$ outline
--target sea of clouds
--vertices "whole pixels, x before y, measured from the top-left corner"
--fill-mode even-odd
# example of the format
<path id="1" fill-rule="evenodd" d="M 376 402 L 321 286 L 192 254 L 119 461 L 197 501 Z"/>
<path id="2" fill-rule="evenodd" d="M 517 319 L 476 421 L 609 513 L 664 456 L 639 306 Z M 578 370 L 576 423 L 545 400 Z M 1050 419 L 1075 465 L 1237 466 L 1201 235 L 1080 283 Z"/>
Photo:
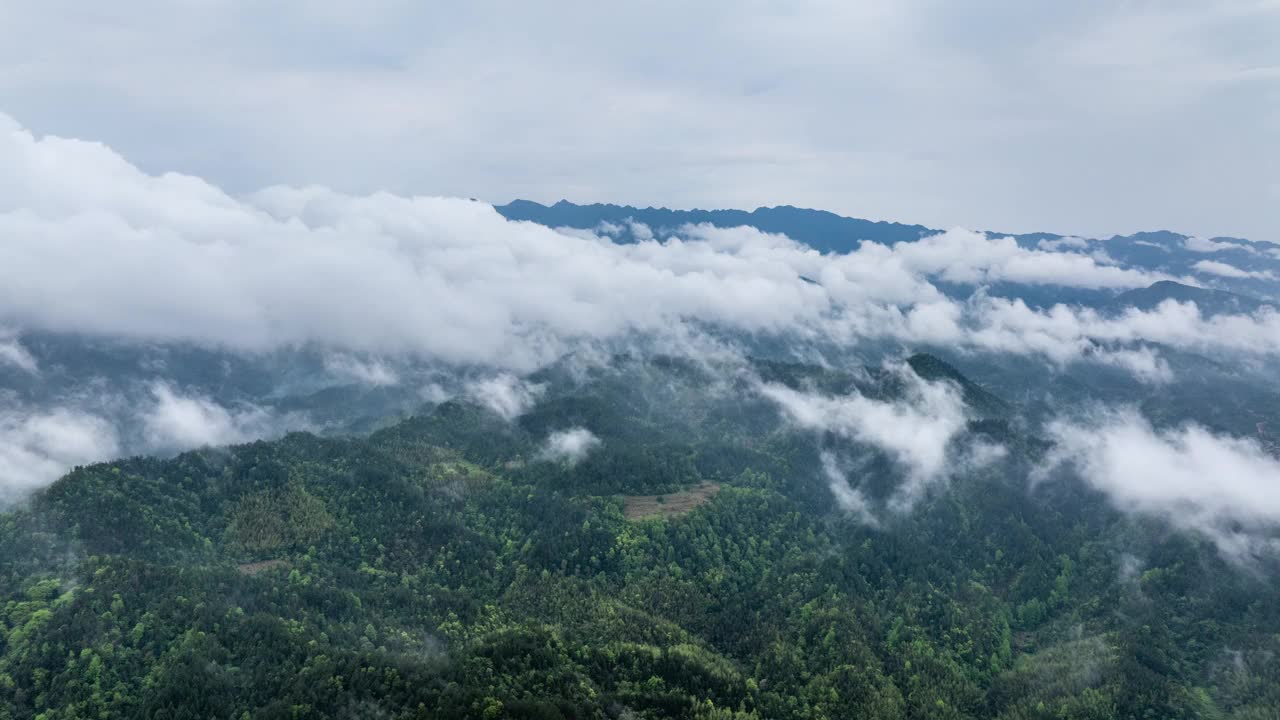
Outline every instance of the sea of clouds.
<path id="1" fill-rule="evenodd" d="M 511 420 L 537 401 L 541 389 L 520 378 L 579 349 L 645 336 L 670 348 L 700 348 L 700 329 L 846 347 L 884 341 L 1031 356 L 1056 367 L 1079 362 L 1106 363 L 1126 369 L 1144 383 L 1171 383 L 1173 372 L 1152 346 L 1272 361 L 1280 351 L 1280 316 L 1268 308 L 1252 314 L 1206 316 L 1192 303 L 1167 302 L 1152 310 L 1110 313 L 1062 304 L 1044 309 L 985 293 L 987 284 L 1008 283 L 1114 290 L 1141 288 L 1168 276 L 1116 265 L 1104 254 L 1065 240 L 1031 249 L 1005 238 L 958 228 L 893 247 L 867 242 L 847 253 L 820 253 L 786 237 L 746 227 L 684 226 L 661 236 L 644 227 L 640 243 L 616 243 L 608 226 L 585 232 L 506 220 L 486 203 L 454 198 L 343 194 L 324 187 L 274 187 L 234 196 L 195 176 L 146 173 L 101 143 L 33 134 L 0 114 L 0 367 L 35 378 L 45 371 L 23 340 L 29 332 L 60 333 L 147 343 L 182 343 L 249 355 L 300 347 L 321 348 L 329 373 L 375 387 L 401 383 L 396 363 L 408 359 L 486 371 L 463 391 Z M 1064 421 L 1052 427 L 1061 458 L 1123 508 L 1180 517 L 1234 552 L 1254 542 L 1240 533 L 1280 523 L 1280 464 L 1253 440 L 1215 435 L 1197 426 L 1158 432 L 1134 412 L 1108 408 L 1094 422 Z M 66 468 L 132 451 L 164 451 L 247 440 L 306 426 L 305 419 L 280 417 L 251 403 L 230 406 L 158 378 L 127 399 L 133 424 L 125 431 L 112 423 L 119 414 L 71 403 L 37 407 L 0 395 L 0 500 L 54 481 Z M 762 383 L 758 390 L 800 429 L 833 431 L 880 448 L 905 469 L 902 509 L 924 484 L 949 472 L 948 445 L 965 423 L 964 408 L 949 385 L 920 382 L 896 405 L 854 396 L 833 398 Z M 575 462 L 599 443 L 587 427 L 546 439 L 546 457 Z M 864 498 L 842 481 L 841 459 L 827 456 L 824 467 L 841 506 L 870 518 Z M 958 300 L 938 288 L 940 282 L 974 286 L 972 296 Z M 1232 272 L 1203 263 L 1206 272 Z"/>

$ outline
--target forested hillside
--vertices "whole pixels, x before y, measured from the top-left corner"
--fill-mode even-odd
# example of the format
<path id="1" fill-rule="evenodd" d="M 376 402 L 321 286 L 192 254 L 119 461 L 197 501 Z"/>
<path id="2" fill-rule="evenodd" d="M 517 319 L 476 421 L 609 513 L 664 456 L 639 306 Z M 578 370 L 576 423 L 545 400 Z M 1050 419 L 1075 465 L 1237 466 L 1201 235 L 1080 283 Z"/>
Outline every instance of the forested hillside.
<path id="1" fill-rule="evenodd" d="M 1204 535 L 1182 530 L 1158 516 L 1127 514 L 1068 472 L 1036 475 L 1050 449 L 1039 428 L 995 383 L 976 384 L 936 357 L 918 355 L 896 370 L 757 361 L 734 375 L 683 360 L 624 358 L 584 373 L 554 367 L 533 377 L 543 388 L 537 403 L 511 420 L 468 400 L 448 400 L 365 437 L 329 439 L 298 432 L 275 441 L 189 452 L 170 459 L 141 457 L 79 468 L 0 520 L 0 718 L 974 718 L 1272 718 L 1280 704 L 1280 586 L 1267 555 L 1233 560 Z M 892 454 L 832 431 L 811 432 L 752 387 L 781 398 L 799 392 L 875 403 L 937 388 L 963 404 L 963 424 L 950 442 L 947 456 L 971 458 L 982 448 L 1002 448 L 997 460 L 956 462 L 957 471 L 920 489 L 909 512 L 892 508 L 910 474 Z M 825 474 L 835 454 L 873 512 L 861 517 L 833 504 Z M 584 428 L 590 441 L 547 443 L 566 428 Z"/>

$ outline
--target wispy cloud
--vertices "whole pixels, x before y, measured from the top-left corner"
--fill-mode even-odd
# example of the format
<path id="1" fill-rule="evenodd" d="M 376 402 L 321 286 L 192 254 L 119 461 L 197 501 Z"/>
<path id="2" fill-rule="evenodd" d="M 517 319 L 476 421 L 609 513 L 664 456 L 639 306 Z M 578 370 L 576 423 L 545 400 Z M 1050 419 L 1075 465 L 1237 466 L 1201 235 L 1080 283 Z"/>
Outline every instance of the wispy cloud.
<path id="1" fill-rule="evenodd" d="M 1275 280 L 1275 275 L 1268 271 L 1248 271 L 1227 263 L 1210 260 L 1202 260 L 1194 263 L 1193 268 L 1200 272 L 1228 278 L 1248 278 L 1270 280 Z"/>
<path id="2" fill-rule="evenodd" d="M 37 361 L 16 337 L 6 337 L 4 333 L 0 330 L 0 364 L 8 364 L 30 373 L 37 373 L 39 369 Z"/>
<path id="3" fill-rule="evenodd" d="M 856 392 L 843 396 L 832 396 L 799 391 L 783 385 L 767 383 L 760 386 L 760 394 L 776 403 L 787 419 L 801 428 L 821 433 L 830 432 L 856 442 L 866 444 L 885 452 L 904 472 L 905 481 L 896 491 L 890 505 L 897 509 L 908 509 L 920 498 L 927 486 L 946 476 L 950 469 L 948 449 L 952 440 L 966 427 L 965 405 L 955 387 L 947 382 L 925 382 L 904 366 L 891 366 L 902 381 L 904 392 L 901 398 L 890 400 L 873 399 Z M 836 482 L 838 493 L 855 506 L 856 498 Z"/>
<path id="4" fill-rule="evenodd" d="M 467 389 L 470 396 L 505 419 L 512 420 L 528 411 L 545 390 L 545 386 L 528 382 L 509 373 L 503 373 L 490 378 L 470 383 Z"/>

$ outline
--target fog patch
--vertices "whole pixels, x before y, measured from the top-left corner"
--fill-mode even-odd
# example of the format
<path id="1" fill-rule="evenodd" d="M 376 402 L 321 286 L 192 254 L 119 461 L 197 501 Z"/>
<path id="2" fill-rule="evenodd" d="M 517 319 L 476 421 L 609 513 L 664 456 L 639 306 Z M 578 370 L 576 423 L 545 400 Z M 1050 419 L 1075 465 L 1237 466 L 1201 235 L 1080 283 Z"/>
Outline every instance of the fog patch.
<path id="1" fill-rule="evenodd" d="M 869 500 L 861 490 L 852 486 L 848 478 L 848 472 L 834 453 L 825 450 L 821 455 L 823 474 L 839 508 L 862 523 L 874 527 L 879 525 L 879 521 L 873 511 Z"/>
<path id="2" fill-rule="evenodd" d="M 539 458 L 544 460 L 564 462 L 573 465 L 584 459 L 593 449 L 601 444 L 601 440 L 588 429 L 581 427 L 577 427 L 552 433 L 547 439 L 539 453 Z"/>
<path id="3" fill-rule="evenodd" d="M 508 421 L 512 420 L 528 411 L 545 391 L 546 385 L 530 383 L 509 373 L 503 373 L 490 378 L 473 382 L 468 385 L 467 392 L 474 399 Z"/>

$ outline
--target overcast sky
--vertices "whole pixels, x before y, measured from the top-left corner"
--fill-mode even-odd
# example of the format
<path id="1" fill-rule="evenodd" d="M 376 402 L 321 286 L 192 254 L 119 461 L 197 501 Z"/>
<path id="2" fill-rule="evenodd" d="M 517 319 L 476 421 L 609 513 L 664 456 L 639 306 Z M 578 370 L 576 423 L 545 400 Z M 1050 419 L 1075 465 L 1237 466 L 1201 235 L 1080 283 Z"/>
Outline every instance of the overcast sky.
<path id="1" fill-rule="evenodd" d="M 1010 231 L 1041 230 L 1096 235 L 1156 228 L 1280 241 L 1280 1 L 1204 2 L 743 2 L 548 3 L 291 0 L 117 0 L 110 2 L 0 0 L 0 110 L 36 132 L 104 141 L 148 172 L 190 172 L 238 194 L 276 183 L 325 185 L 341 191 L 457 195 L 503 203 L 515 197 L 690 207 L 796 204 L 870 218 Z"/>

